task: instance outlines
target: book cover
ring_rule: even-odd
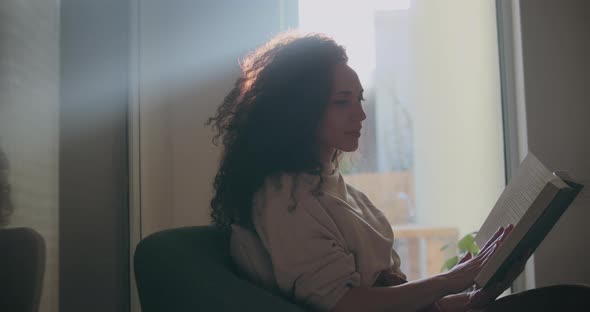
[[[486,264],[475,280],[477,286],[484,287],[502,279],[504,275],[514,261],[524,256],[530,250],[534,251],[547,235],[564,212],[571,204],[583,187],[582,185],[572,181],[562,179],[547,169],[533,154],[529,153],[521,165],[517,173],[504,190],[493,209],[476,236],[476,241],[480,247],[493,235],[499,226],[505,226],[511,223],[515,225],[514,229]]]

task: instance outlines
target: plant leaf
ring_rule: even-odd
[[[470,246],[469,251],[473,254],[471,255],[476,256],[479,252],[480,250],[476,242],[475,242]]]
[[[458,246],[461,251],[470,251],[472,246],[475,242],[473,235],[469,234],[467,234],[458,242]]]
[[[455,266],[458,262],[459,260],[458,256],[454,256],[454,257],[447,259],[443,265],[441,269],[441,271],[445,269],[448,270],[449,270]]]

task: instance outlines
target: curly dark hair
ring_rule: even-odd
[[[233,223],[255,231],[251,215],[253,195],[262,185],[267,177],[277,177],[283,173],[297,174],[305,172],[319,176],[318,190],[323,181],[320,173],[324,170],[321,160],[318,134],[331,91],[334,65],[349,61],[344,48],[327,35],[312,33],[307,35],[288,31],[273,38],[246,56],[241,63],[241,74],[217,111],[216,115],[208,119],[206,124],[211,125],[216,132],[212,142],[217,145],[222,137],[223,151],[218,171],[214,179],[214,196],[210,203],[212,223],[226,229]],[[342,152],[337,150],[332,160],[337,165]]]

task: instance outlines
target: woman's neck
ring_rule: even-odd
[[[321,159],[322,165],[325,171],[326,170],[331,171],[333,167],[333,162],[334,154],[336,153],[336,149],[330,147],[328,148],[322,149],[321,154]]]

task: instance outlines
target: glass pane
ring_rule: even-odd
[[[327,33],[347,48],[350,66],[356,70],[365,90],[365,110],[367,114],[358,151],[346,156],[340,168],[347,182],[362,190],[389,219],[395,235],[394,247],[402,257],[402,269],[411,280],[439,273],[445,260],[457,253],[456,248],[441,249],[444,245],[455,242],[464,235],[478,230],[504,186],[504,166],[495,0],[477,1],[464,0],[444,1],[408,0],[369,1],[299,0],[300,30]]]
[[[40,311],[58,311],[58,192],[59,178],[58,174],[59,132],[59,1],[1,1],[0,6],[0,78],[0,195],[0,231],[4,231],[8,228],[24,227],[33,229],[41,235],[46,246],[45,269],[41,294]],[[3,254],[2,257],[11,257]]]

